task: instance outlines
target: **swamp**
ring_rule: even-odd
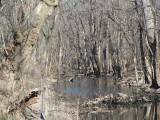
[[[160,8],[160,0],[0,0],[0,120],[160,120]]]

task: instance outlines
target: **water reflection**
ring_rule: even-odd
[[[99,113],[100,114],[95,114],[93,113],[80,116],[79,120],[160,120],[160,103],[150,103],[152,104],[148,104],[141,106],[143,105],[140,105],[136,107],[124,108],[120,108],[119,110],[115,109],[113,114],[109,114],[107,113],[103,114]]]
[[[129,94],[134,91],[130,88],[122,87],[115,84],[116,81],[110,78],[93,78],[95,79],[88,78],[84,78],[82,79],[76,79],[72,81],[74,82],[64,82],[60,83],[59,88],[59,90],[61,93],[82,96],[89,96],[87,97],[92,96],[108,94],[112,93],[121,92]]]
[[[82,79],[76,79],[72,81],[74,82],[67,82],[69,81],[59,83],[58,85],[58,89],[62,94],[68,98],[65,102],[77,102],[77,98],[78,99],[81,97],[87,97],[85,98],[92,97],[97,95],[101,95],[113,93],[120,92],[128,94],[131,94],[136,91],[134,90],[136,89],[132,88],[123,87],[116,85],[116,81],[110,78],[97,78],[93,79],[89,78],[84,78]],[[111,113],[97,113],[93,112],[88,114],[84,114],[79,116],[78,120],[160,120],[160,103],[149,103],[151,104],[147,104],[143,105],[144,104],[137,105],[133,107],[126,107],[118,106],[117,108],[113,109]]]

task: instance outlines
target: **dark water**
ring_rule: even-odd
[[[64,82],[60,82],[58,86],[59,92],[60,92],[65,95],[68,99],[69,100],[65,102],[71,101],[69,102],[77,102],[77,100],[79,97],[83,97],[90,98],[96,96],[104,95],[106,94],[115,93],[119,92],[127,94],[131,94],[134,92],[136,92],[136,88],[122,87],[116,84],[116,80],[114,80],[110,78],[84,78],[82,79],[77,79],[73,80],[73,82],[66,81]],[[80,115],[77,119],[80,120],[160,120],[160,104],[158,103],[151,103],[149,104],[143,104],[137,105],[133,107],[118,107],[114,109],[113,109],[112,113],[92,113]]]
[[[136,107],[124,108],[119,110],[115,109],[114,112],[116,113],[110,114],[106,113],[104,114],[98,113],[100,114],[95,114],[93,113],[80,116],[79,120],[160,120],[160,104],[158,103],[152,103],[150,104],[140,105]]]

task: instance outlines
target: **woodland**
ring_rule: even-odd
[[[141,82],[141,86],[145,86],[146,90],[151,88],[155,90],[159,89],[160,81],[160,10],[160,0],[0,0],[0,102],[0,113],[5,116],[14,112],[23,110],[28,106],[35,103],[38,95],[43,93],[48,80],[52,83],[52,80],[60,81],[68,76],[72,76],[71,80],[78,76],[92,76],[96,77],[101,76],[110,76],[119,81],[123,80],[129,73],[133,73],[133,78],[137,83]]]

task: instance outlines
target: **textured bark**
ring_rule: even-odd
[[[155,31],[154,18],[152,11],[150,0],[142,0],[144,9],[145,21],[146,25],[145,23],[147,31],[148,42],[149,41],[151,43],[155,42],[154,41],[154,35]]]
[[[136,80],[138,83],[138,75],[137,66],[137,62],[136,53],[137,55],[136,51],[136,47],[135,45],[135,49],[134,53],[135,51],[134,59],[134,63],[135,75]]]
[[[159,52],[159,48],[158,48],[160,44],[159,43],[158,41],[160,41],[160,31],[158,31],[157,40],[157,44],[156,48],[157,52],[156,57],[157,65],[156,63],[157,69],[157,81],[159,86],[160,84],[160,73],[159,75],[160,71],[160,62],[159,58],[160,58]]]
[[[148,43],[148,55],[145,60],[146,64],[147,71],[149,72],[148,77],[148,79],[151,75],[152,84],[151,87],[155,88],[159,88],[158,84],[157,83],[157,74],[160,74],[158,73],[157,72],[157,65],[156,67],[157,63],[156,58],[157,52],[156,47],[157,49],[157,41],[155,35],[155,28],[154,17],[152,11],[151,4],[150,0],[142,0],[144,10],[145,22],[146,29],[147,33],[147,40],[149,40],[145,43]]]
[[[139,37],[140,41],[140,45],[141,55],[142,67],[145,77],[145,83],[149,84],[150,82],[151,84],[151,78],[148,74],[146,67],[145,57],[144,53],[143,40],[143,30],[140,24],[139,24],[140,38]]]
[[[39,32],[40,32],[42,26],[48,17],[52,15],[53,9],[57,4],[58,0],[54,1],[48,1],[44,0],[46,1],[41,1],[37,6],[32,13],[28,15],[28,16],[21,26],[18,27],[14,32],[14,39],[10,46],[9,47],[6,52],[7,61],[3,64],[0,67],[0,76],[1,76],[0,80],[1,84],[0,87],[0,91],[4,91],[6,95],[7,94],[11,94],[10,95],[9,97],[13,97],[14,98],[15,92],[18,96],[18,94],[21,94],[21,90],[20,83],[19,79],[21,78],[25,67],[31,55],[35,45],[39,36]],[[2,113],[6,114],[11,111],[15,109],[19,110],[17,109],[23,110],[25,107],[35,103],[37,99],[35,98],[31,99],[26,98],[24,102],[24,104],[21,102],[19,102],[23,104],[18,104],[20,105],[19,107],[13,106],[8,106],[8,104],[5,104],[1,109],[0,107],[0,111],[4,111]],[[9,98],[5,98],[9,101],[11,100]],[[21,96],[26,95],[26,93],[22,94],[24,95],[19,95]],[[50,4],[50,2],[52,3],[54,3],[55,4]],[[12,103],[15,100],[13,99]],[[11,108],[9,107],[13,107],[13,109]],[[4,104],[3,101],[2,104]]]
[[[26,64],[33,50],[34,46],[35,45],[39,35],[40,30],[42,26],[48,17],[52,15],[53,10],[54,6],[57,6],[58,1],[45,0],[41,2],[40,2],[35,9],[27,18],[20,27],[19,27],[15,30],[14,41],[15,49],[13,53],[8,56],[9,62],[13,67],[11,70],[15,72],[17,75],[17,79],[19,79],[20,78],[22,74]]]
[[[28,15],[22,24],[14,30],[14,38],[13,42],[11,42],[7,49],[3,52],[7,54],[4,54],[7,59],[7,61],[3,64],[0,67],[0,76],[1,76],[0,80],[2,84],[0,88],[0,90],[7,92],[13,91],[17,86],[18,81],[22,76],[24,69],[31,55],[38,38],[41,28],[48,17],[52,15],[53,9],[56,5],[57,7],[58,0],[54,1],[55,0],[48,2],[45,0],[46,1],[41,1],[37,6],[32,13]],[[49,4],[50,2],[55,4]]]

